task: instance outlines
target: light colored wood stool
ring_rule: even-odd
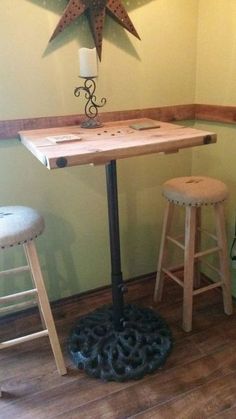
[[[34,241],[35,238],[43,232],[44,228],[44,221],[42,216],[35,210],[31,208],[20,206],[11,206],[7,207],[0,207],[0,249],[10,248],[16,245],[22,245],[25,253],[27,264],[24,266],[17,267],[6,270],[0,272],[0,279],[9,277],[9,275],[27,271],[31,273],[33,285],[33,289],[28,290],[5,296],[0,296],[0,313],[4,313],[27,306],[32,305],[32,299],[38,304],[40,315],[43,326],[43,330],[31,334],[6,341],[0,343],[0,349],[4,349],[11,346],[45,336],[49,337],[57,368],[60,375],[65,375],[67,372],[61,350],[45,286]],[[30,297],[31,301],[21,302],[26,297]],[[6,306],[6,303],[11,305]]]
[[[232,314],[232,306],[231,283],[229,270],[225,226],[223,202],[228,198],[228,191],[226,185],[222,182],[212,178],[200,176],[191,176],[171,179],[164,183],[162,191],[164,196],[167,200],[167,205],[165,211],[158,263],[155,289],[154,294],[154,302],[160,301],[162,297],[164,277],[166,276],[172,279],[183,287],[183,322],[182,327],[187,332],[191,331],[192,327],[192,316],[193,296],[210,290],[216,287],[221,287],[223,294],[224,311],[228,315]],[[168,245],[169,241],[176,245],[184,251],[184,277],[182,281],[175,273],[173,267],[167,267]],[[171,222],[172,222],[174,210],[176,206],[185,206],[185,225],[184,244],[176,238],[170,236]],[[211,205],[215,213],[216,231],[215,235],[201,228],[201,208],[206,205]],[[219,281],[206,286],[199,287],[200,283],[200,276],[199,267],[200,261],[218,273]],[[215,240],[215,246],[203,251],[200,248],[201,235],[203,232]],[[220,269],[200,258],[218,252]]]

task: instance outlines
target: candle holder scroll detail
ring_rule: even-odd
[[[92,77],[85,77],[84,84],[83,86],[80,86],[74,89],[74,96],[79,97],[82,91],[85,95],[85,98],[87,101],[85,105],[85,114],[87,118],[86,120],[81,123],[81,127],[86,128],[94,128],[101,127],[102,123],[97,119],[98,112],[98,108],[99,108],[103,107],[106,103],[108,101],[104,97],[100,100],[100,104],[97,103],[97,98],[95,94],[96,87],[96,83]]]

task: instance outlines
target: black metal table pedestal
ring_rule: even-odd
[[[112,160],[106,167],[107,190],[109,225],[111,262],[112,298],[114,303],[110,306],[104,306],[79,319],[76,325],[70,334],[68,348],[73,361],[78,368],[83,369],[91,376],[105,380],[124,381],[131,379],[137,379],[160,368],[164,363],[172,347],[172,337],[171,332],[166,322],[159,314],[148,308],[140,308],[133,305],[124,305],[123,298],[125,287],[123,281],[121,269],[119,225],[116,161]]]
[[[113,302],[114,314],[114,327],[116,331],[122,330],[123,326],[122,324],[123,316],[124,305],[123,296],[125,289],[121,268],[120,245],[119,222],[118,196],[117,185],[117,179],[116,162],[117,161],[113,160],[108,164],[106,166],[107,195],[108,209],[109,231],[110,237],[110,245],[111,267],[112,298]]]

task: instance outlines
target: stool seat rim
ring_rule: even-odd
[[[43,217],[39,213],[38,211],[32,208],[24,206],[2,206],[0,209],[0,248],[2,249],[16,245],[20,245],[34,239],[38,236],[43,232],[45,226]]]
[[[165,182],[162,186],[162,194],[168,201],[172,202],[177,205],[197,206],[208,205],[213,205],[225,201],[228,197],[228,189],[226,185],[221,181],[217,179],[205,176],[186,176],[171,179]]]

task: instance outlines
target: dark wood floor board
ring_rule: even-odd
[[[74,367],[68,357],[66,346],[69,330],[78,317],[105,303],[110,303],[110,289],[105,290],[73,300],[68,303],[53,305],[53,313],[69,372],[67,376],[61,378],[57,372],[48,339],[44,338],[0,351],[0,386],[5,393],[0,402],[0,419],[11,418],[23,419],[78,418],[125,418],[136,416],[159,417],[159,409],[163,409],[163,418],[173,419],[181,417],[188,419],[188,416],[172,415],[175,410],[180,415],[188,413],[187,405],[195,398],[197,404],[198,399],[202,414],[216,415],[223,412],[228,415],[236,402],[234,381],[236,372],[236,313],[229,317],[224,315],[221,294],[215,291],[198,296],[194,304],[194,327],[191,333],[184,333],[181,328],[182,310],[182,290],[172,282],[167,281],[163,302],[154,307],[169,322],[174,338],[174,348],[164,367],[153,375],[145,376],[142,380],[123,383],[103,382],[89,377]],[[129,291],[125,301],[134,302],[144,306],[152,307],[153,279],[129,284]],[[15,319],[9,319],[5,324],[0,321],[0,328],[5,338],[24,329],[28,332],[37,328],[38,316],[34,314],[29,316],[23,315]],[[222,398],[215,411],[211,406],[218,394],[218,387],[228,402],[224,406]],[[189,416],[201,419],[208,416]],[[204,398],[207,407],[204,411]],[[228,383],[224,388],[224,380]],[[193,409],[190,413],[198,411]]]
[[[45,345],[42,343],[40,347],[40,355],[37,350],[29,351],[24,353],[16,354],[15,358],[12,357],[8,363],[6,359],[0,364],[3,365],[0,378],[0,386],[3,388],[13,396],[12,398],[27,397],[34,394],[39,391],[44,390],[45,388],[49,389],[65,382],[68,383],[74,380],[78,380],[80,378],[77,371],[71,368],[70,373],[67,377],[66,380],[58,375],[51,350],[49,344]],[[71,367],[69,360],[66,361],[67,366]]]
[[[52,356],[47,339],[42,339],[40,346],[40,359],[35,359],[35,350],[33,341],[24,345],[20,345],[16,347],[17,352],[17,356],[14,361],[14,365],[11,358],[8,363],[5,361],[3,373],[4,375],[1,380],[3,386],[6,390],[11,391],[18,397],[33,395],[37,392],[41,391],[46,387],[47,391],[63,382],[67,383],[79,379],[81,373],[70,368],[69,378],[60,379],[55,370],[55,366],[52,361]],[[202,358],[203,350],[198,349],[198,344],[203,345],[202,333],[198,333],[194,338],[186,336],[186,338],[176,342],[171,355],[161,373],[166,370],[182,365],[187,364],[194,360]],[[205,338],[206,349],[204,351],[205,355],[208,347],[212,351],[211,345],[208,344],[208,340],[211,341],[215,331],[213,327]],[[229,345],[230,342],[225,340],[225,344]],[[71,365],[70,364],[67,358],[67,365]],[[27,345],[27,351],[23,351]],[[214,349],[218,349],[215,344]],[[222,347],[222,343],[220,343],[220,348]],[[108,388],[107,394],[110,392]],[[18,350],[21,346],[21,351]],[[116,385],[114,390],[117,390]]]
[[[66,412],[78,406],[85,406],[95,399],[101,400],[105,394],[109,394],[113,391],[117,391],[122,388],[129,387],[130,383],[116,383],[112,382],[108,383],[89,378],[82,373],[77,373],[77,380],[73,380],[73,382],[68,382],[68,377],[59,378],[57,379],[58,385],[47,389],[47,391],[43,390],[36,393],[31,397],[23,397],[9,404],[8,401],[1,401],[1,405],[0,418],[10,417],[18,414],[17,418],[28,419],[35,418],[39,419],[50,418],[54,418],[57,414],[61,413],[66,416]]]
[[[68,391],[68,382],[79,379],[82,373],[71,369],[70,367],[69,376],[62,379],[58,377],[55,371],[55,366],[52,361],[52,356],[49,349],[45,343],[41,345],[40,361],[35,358],[35,352],[26,352],[24,357],[24,351],[21,352],[21,356],[18,354],[13,365],[11,360],[8,365],[4,364],[4,373],[5,379],[2,380],[2,387],[11,393],[16,397],[27,397],[32,394],[35,403],[35,392],[41,392],[45,387],[48,394],[55,386],[60,385],[64,382],[66,383],[66,395]],[[174,356],[170,362],[169,368],[177,366],[202,356],[200,351],[196,350],[195,344],[191,344],[191,342],[186,342],[186,344],[178,346],[178,342],[173,351]],[[111,387],[109,382],[106,386],[106,394],[108,394],[112,391],[119,391],[120,385],[113,383]],[[80,396],[82,396],[82,405],[85,399],[81,387],[79,394],[71,404],[76,403],[78,406],[81,402]],[[90,380],[93,384],[92,389],[92,393],[95,394],[94,385],[100,387],[100,381],[94,380]],[[128,387],[136,384],[136,382],[130,382],[125,384]],[[77,385],[75,382],[75,390],[77,393]],[[26,367],[28,366],[27,372],[24,372]],[[41,395],[44,400],[43,391]],[[7,374],[9,374],[9,378],[7,380]],[[124,388],[124,384],[120,388]],[[64,394],[64,389],[61,390]],[[40,365],[42,360],[42,367]]]
[[[0,382],[5,390],[13,393],[17,397],[24,397],[32,395],[46,387],[48,391],[55,386],[60,385],[61,381],[58,376],[55,370],[55,365],[52,361],[52,356],[49,344],[46,338],[41,340],[40,345],[40,359],[36,358],[36,349],[33,342],[16,346],[16,355],[15,359],[5,360]],[[222,347],[221,338],[218,346],[215,344],[213,349],[210,343],[214,338],[215,330],[213,327],[205,337],[205,349],[202,336],[205,332],[177,341],[164,369],[176,368],[178,366],[186,364],[194,360],[201,358],[203,353],[211,352]],[[81,373],[76,371],[71,367],[70,372],[69,379],[66,379],[66,383],[76,380],[80,378]],[[225,333],[224,340],[224,345],[229,346],[233,341],[228,339]],[[67,365],[70,365],[68,358]],[[197,347],[201,345],[201,350]],[[27,351],[24,350],[27,345]]]
[[[222,322],[224,323],[228,321],[229,317],[223,314],[223,307],[220,302],[214,302],[214,296],[212,296],[212,301],[208,299],[203,301],[199,299],[199,303],[204,305],[204,307],[195,308],[193,315],[193,329],[191,333],[187,333],[182,330],[182,301],[176,303],[169,306],[157,308],[154,306],[152,307],[156,310],[166,319],[172,330],[175,339],[185,338],[186,335],[191,336],[197,333],[202,331],[207,330],[217,324],[218,325]]]
[[[211,416],[211,419],[235,419],[236,417],[236,405],[235,403],[233,407],[220,412],[215,415]]]
[[[233,372],[206,383],[191,391],[185,394],[146,412],[135,416],[135,418],[144,419],[158,418],[165,419],[170,419],[171,417],[181,419],[203,419],[211,417],[218,412],[220,419],[224,410],[229,409],[232,404],[235,404],[236,382],[236,372]]]
[[[222,347],[229,346],[231,345],[236,348],[236,315],[228,317],[226,315],[220,323],[221,324],[213,325],[208,329],[204,331],[194,334],[188,338],[195,344],[197,349],[201,351],[203,355],[208,354],[220,349]]]
[[[216,353],[192,362],[178,368],[171,370],[157,373],[149,378],[145,378],[141,381],[127,389],[122,389],[113,393],[104,395],[104,397],[93,401],[83,406],[78,406],[72,411],[67,412],[71,418],[76,417],[78,410],[84,418],[105,417],[111,417],[115,419],[131,416],[148,409],[152,406],[158,405],[173,399],[173,398],[186,393],[193,389],[218,377],[223,377],[231,371],[236,371],[236,367],[235,350],[230,349]]]

